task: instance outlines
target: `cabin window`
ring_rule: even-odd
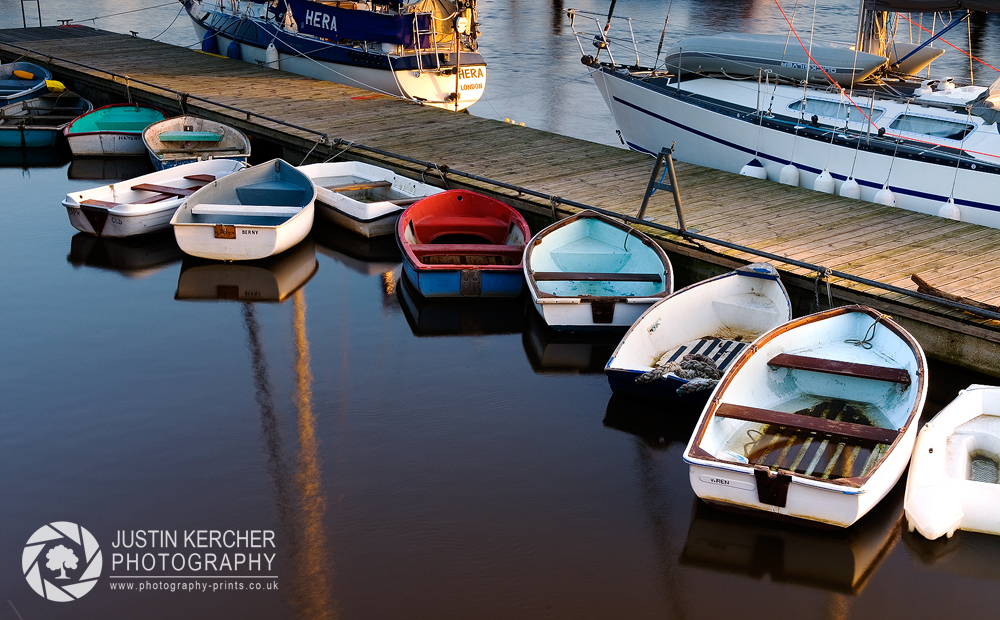
[[[848,101],[842,102],[812,98],[802,99],[789,104],[789,108],[796,111],[802,111],[806,118],[815,115],[820,117],[831,118],[841,121],[847,119],[851,122],[867,123],[866,115],[870,114],[872,121],[876,121],[885,113],[883,109],[875,108],[870,111],[862,106],[864,113]]]
[[[904,114],[896,118],[890,125],[890,129],[905,132],[928,135],[934,137],[955,140],[961,140],[975,129],[975,125],[929,117]]]
[[[251,21],[247,20],[237,28],[236,37],[243,40],[253,41],[257,42],[256,27]]]

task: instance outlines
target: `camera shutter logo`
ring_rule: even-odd
[[[37,530],[28,540],[22,555],[22,567],[26,580],[34,591],[50,601],[63,602],[73,601],[87,594],[96,584],[102,569],[102,555],[97,541],[89,531],[79,525],[68,522],[53,522]]]

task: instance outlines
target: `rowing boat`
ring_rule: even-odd
[[[244,133],[225,124],[194,116],[179,116],[151,124],[142,132],[142,139],[151,161],[157,170],[207,159],[229,159],[246,162],[251,152],[251,146],[248,138]]]

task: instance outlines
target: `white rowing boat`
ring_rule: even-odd
[[[169,229],[171,218],[184,199],[206,184],[243,169],[245,163],[229,160],[208,160],[166,169],[116,183],[68,193],[62,203],[67,211],[71,225],[81,232],[106,237],[126,237]]]
[[[705,501],[783,518],[840,527],[850,526],[875,506],[898,481],[909,461],[927,391],[926,361],[921,347],[912,336],[886,316],[864,306],[847,306],[796,319],[764,334],[742,353],[719,383],[704,411],[684,453],[695,493]]]
[[[316,191],[310,179],[284,160],[276,159],[260,165],[248,168],[213,182],[188,197],[171,219],[178,245],[189,255],[218,260],[251,260],[263,258],[282,252],[302,241],[312,228]]]
[[[904,507],[910,532],[916,530],[926,538],[933,540],[944,536],[951,537],[958,529],[1000,535],[1000,417],[1000,387],[971,385],[924,426],[916,440],[908,476]]]
[[[444,191],[433,186],[398,175],[387,169],[359,162],[337,162],[312,164],[298,167],[300,171],[307,175],[317,187],[316,211],[318,215],[340,226],[366,237],[392,235],[399,216],[409,205],[424,197]]]

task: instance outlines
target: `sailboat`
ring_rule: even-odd
[[[479,100],[486,85],[486,64],[479,52],[476,0],[419,0],[409,3],[392,0],[374,0],[370,2],[302,0],[274,0],[270,2],[231,2],[227,8],[221,0],[181,0],[193,23],[196,35],[202,42],[202,51],[216,53],[277,69],[405,99],[448,110],[461,111]]]
[[[812,42],[807,33],[796,33],[789,22],[789,36],[730,34],[687,38],[666,50],[663,62],[644,67],[630,45],[628,61],[615,61],[608,29],[613,19],[582,11],[569,10],[584,61],[612,114],[625,144],[632,150],[654,154],[676,142],[673,157],[687,162],[977,224],[1000,228],[1000,134],[995,121],[1000,120],[1000,79],[989,87],[957,84],[952,78],[924,79],[915,76],[943,52],[926,46],[969,16],[957,10],[950,25],[918,44],[893,41],[893,32],[907,28],[903,11],[949,11],[960,5],[951,1],[861,0],[859,33],[854,46]],[[963,1],[962,7],[999,12],[1000,3]],[[589,18],[599,28],[596,36],[581,29]],[[597,48],[596,56],[582,44],[586,40]]]

